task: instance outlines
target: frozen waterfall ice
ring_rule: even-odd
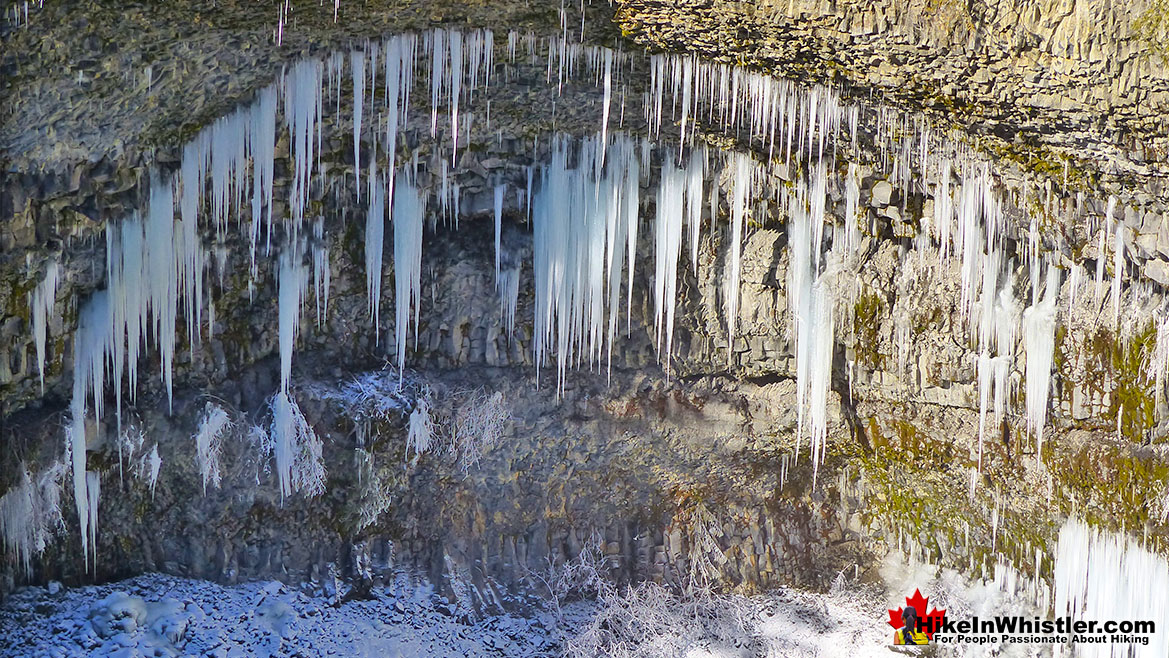
[[[1041,301],[1027,309],[1023,314],[1022,331],[1026,356],[1026,415],[1028,432],[1033,433],[1037,441],[1036,458],[1042,461],[1043,432],[1047,414],[1052,363],[1055,343],[1056,302],[1060,286],[1060,271],[1053,265],[1048,265],[1045,292]]]
[[[399,174],[394,182],[392,215],[394,251],[396,321],[395,334],[400,380],[404,375],[406,348],[412,308],[415,335],[417,335],[417,326],[421,300],[421,263],[425,214],[424,202],[418,190],[406,174]]]
[[[788,265],[779,306],[787,305],[796,379],[798,440],[808,436],[815,465],[825,456],[836,338],[842,339],[855,271],[881,220],[867,189],[874,178],[896,184],[904,214],[908,197],[925,189],[934,202],[915,245],[933,240],[938,254],[927,267],[954,268],[961,280],[958,307],[978,381],[979,441],[1007,415],[1016,360],[1025,356],[1025,411],[1029,429],[1041,444],[1051,390],[1059,269],[1048,267],[1045,294],[1033,284],[1029,308],[1023,292],[1044,263],[1041,223],[1035,222],[1025,254],[1007,224],[1004,193],[991,165],[930,127],[882,107],[847,103],[840,89],[800,84],[737,66],[672,55],[650,55],[643,111],[655,141],[617,127],[636,59],[628,53],[578,44],[560,35],[541,45],[525,39],[530,65],[546,54],[549,88],[594,83],[600,109],[587,125],[592,135],[555,134],[524,141],[522,169],[494,171],[472,184],[463,157],[482,136],[477,114],[496,75],[514,73],[495,58],[491,31],[438,30],[394,36],[327,60],[308,58],[293,64],[248,105],[215,121],[182,146],[178,172],[157,171],[146,180],[144,209],[106,227],[106,285],[78,306],[69,437],[74,495],[86,550],[95,549],[98,479],[91,484],[86,459],[87,412],[100,419],[107,390],[120,415],[123,389],[133,402],[143,348],[158,350],[161,385],[172,393],[176,355],[197,348],[212,320],[213,270],[229,270],[234,227],[249,252],[248,289],[275,282],[281,387],[274,400],[271,431],[283,494],[295,492],[293,466],[309,434],[294,406],[291,369],[307,288],[310,253],[319,328],[328,312],[329,248],[340,243],[321,201],[347,187],[349,129],[357,190],[363,204],[365,285],[374,339],[380,341],[382,280],[393,276],[395,353],[400,379],[406,374],[409,335],[419,340],[423,244],[459,227],[461,203],[493,223],[495,284],[502,330],[531,348],[537,373],[555,362],[558,392],[574,366],[612,373],[622,356],[621,315],[628,334],[645,329],[667,377],[675,370],[693,280],[720,278],[712,321],[725,325],[728,363],[734,369],[753,322],[740,289],[752,269],[744,254],[760,227],[786,234]],[[1126,234],[1112,197],[1095,233],[1098,302],[1111,247],[1113,322],[1125,290]],[[55,261],[44,263],[28,301],[39,370],[45,378],[48,331],[68,267]],[[531,219],[531,346],[515,315],[529,304],[527,267],[510,242],[524,227],[524,212]],[[874,120],[876,161],[855,160],[845,149]],[[329,129],[341,132],[344,165],[322,156]],[[507,38],[509,61],[516,62],[522,38],[514,32]],[[393,232],[392,268],[384,262],[386,221]],[[349,104],[343,111],[340,77],[352,77]],[[1073,299],[1083,274],[1075,265],[1071,275]],[[714,145],[731,142],[747,147],[731,153]],[[176,345],[183,321],[189,346]],[[290,183],[282,187],[276,176],[286,167]],[[629,93],[631,117],[640,95]],[[832,224],[843,211],[844,231]]]
[[[1054,571],[1055,606],[1054,611],[1057,616],[1068,615],[1075,619],[1142,621],[1148,620],[1154,625],[1146,643],[1080,643],[1076,645],[1077,655],[1100,658],[1123,655],[1139,658],[1169,656],[1169,636],[1162,629],[1169,626],[1169,566],[1164,557],[1129,536],[1095,528],[1076,518],[1071,518],[1061,528],[1056,549]]]

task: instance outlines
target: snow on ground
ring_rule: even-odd
[[[401,573],[390,586],[375,587],[369,599],[347,601],[270,581],[229,586],[150,573],[111,584],[70,589],[56,585],[21,589],[0,605],[0,657],[108,656],[122,658],[175,656],[256,657],[376,656],[380,657],[565,656],[569,658],[865,658],[904,655],[906,650],[889,646],[892,634],[887,611],[916,586],[938,597],[933,601],[950,606],[952,612],[989,614],[1032,612],[1034,591],[999,577],[983,584],[925,565],[892,561],[883,569],[887,587],[852,585],[842,575],[828,594],[785,589],[754,596],[706,594],[681,597],[651,582],[620,591],[610,587],[598,601],[551,605],[528,616],[498,615],[472,621],[424,582]],[[970,656],[1033,655],[1006,646],[980,648]],[[937,646],[929,655],[964,655]]]
[[[277,582],[257,582],[231,586],[156,574],[149,574],[116,583],[68,589],[54,583],[49,588],[29,587],[14,594],[0,608],[0,657],[110,656],[119,658],[177,656],[378,656],[411,658],[417,656],[561,656],[565,645],[605,625],[594,603],[565,605],[558,616],[544,611],[529,617],[499,615],[473,622],[455,617],[455,609],[426,586],[416,586],[403,576],[394,585],[375,589],[372,599],[333,604],[327,597],[310,595]],[[884,613],[876,599],[841,598],[786,590],[760,597],[710,597],[697,606],[675,605],[661,587],[651,602],[643,592],[622,597],[623,614],[655,624],[635,645],[631,637],[617,638],[619,645],[633,651],[622,654],[609,645],[605,654],[705,658],[737,658],[741,656],[888,656],[887,635],[875,615]],[[648,604],[671,614],[650,619]],[[707,617],[685,617],[688,610]],[[734,615],[740,625],[727,622]]]
[[[258,582],[229,586],[156,574],[149,574],[116,583],[74,589],[33,587],[17,592],[0,609],[0,657],[108,656],[122,658],[145,656],[211,656],[218,657],[287,656],[291,657],[340,656],[416,657],[431,656],[540,656],[557,654],[552,630],[539,617],[493,616],[477,622],[463,622],[451,615],[456,611],[425,586],[416,588],[404,577],[392,586],[375,589],[373,600],[355,600],[333,605],[327,598],[308,595],[277,582]]]

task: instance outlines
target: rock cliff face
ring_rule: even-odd
[[[79,112],[80,94],[53,95],[66,78],[35,76],[63,54],[5,56],[14,81],[3,132],[10,162],[0,194],[0,412],[4,456],[0,491],[20,491],[23,470],[68,484],[62,458],[80,310],[92,292],[107,287],[107,227],[149,207],[151,176],[179,171],[187,139],[274,77],[284,56],[452,18],[496,29],[494,82],[469,97],[455,162],[449,131],[433,129],[425,82],[398,139],[397,160],[429,198],[418,304],[402,386],[394,354],[397,260],[387,244],[380,336],[369,316],[365,230],[371,158],[386,170],[377,99],[355,160],[352,75],[324,96],[318,172],[308,197],[305,230],[330,292],[306,296],[293,362],[292,394],[322,441],[327,490],[319,497],[285,496],[252,427],[271,425],[270,397],[281,387],[278,255],[287,223],[251,275],[247,204],[238,205],[225,230],[203,223],[207,308],[195,342],[180,317],[173,401],[157,375],[163,360],[153,346],[143,353],[137,390],[118,419],[108,411],[85,429],[88,466],[101,483],[96,570],[87,574],[70,493],[62,494],[65,525],[26,573],[11,542],[5,587],[29,579],[101,579],[153,569],[211,578],[364,579],[412,563],[475,607],[493,608],[509,588],[539,585],[550,569],[596,547],[615,577],[757,589],[788,582],[821,587],[846,568],[869,573],[883,551],[909,548],[977,572],[1005,561],[1029,578],[1048,579],[1054,527],[1072,509],[1100,526],[1142,530],[1163,550],[1169,467],[1160,444],[1165,432],[1163,291],[1169,271],[1164,67],[1133,31],[1146,6],[1080,3],[752,5],[709,3],[617,3],[615,24],[644,44],[746,62],[798,80],[791,108],[801,108],[794,159],[749,129],[732,131],[714,109],[685,124],[682,59],[650,60],[623,40],[606,129],[653,142],[639,183],[641,224],[629,302],[610,360],[583,357],[558,389],[555,368],[537,368],[530,174],[554,159],[554,134],[581,137],[602,131],[604,49],[565,58],[575,39],[547,39],[584,22],[590,43],[609,43],[608,16],[561,16],[554,8],[414,12],[388,23],[383,14],[289,26],[283,51],[254,37],[273,21],[232,8],[214,29],[190,24],[169,36],[182,59],[128,44],[78,68],[81,88],[94,65],[137,80],[136,56],[158,59],[142,88],[131,87],[127,104]],[[664,354],[655,330],[662,239],[654,230],[666,162],[708,148],[697,258],[680,257],[673,347]],[[835,313],[827,327],[796,328],[796,214],[816,194],[824,201],[824,239],[811,250],[826,263],[848,243],[850,252],[824,281]],[[809,457],[799,341],[830,326],[821,460]],[[957,252],[948,211],[978,185],[1001,211],[998,224],[967,235],[971,258]],[[194,437],[208,404],[228,411],[218,485],[208,487]],[[459,443],[457,429],[496,393],[509,418],[476,461]],[[494,270],[494,189],[501,185],[503,264],[520,270],[515,329],[509,333]],[[283,217],[295,174],[295,148],[282,125],[275,148],[274,215]],[[38,369],[33,297],[52,267],[60,281],[48,318],[44,382]],[[1031,388],[1044,352],[1035,322],[1049,285],[1054,300],[1050,388]],[[418,456],[406,445],[410,416],[426,403],[440,446]],[[71,54],[92,46],[34,20],[4,37],[18,46],[47,31]],[[63,13],[102,39],[118,35],[101,6]],[[755,182],[749,203],[736,204],[735,159],[723,150],[748,154]],[[838,127],[807,125],[830,100],[842,107]],[[1046,427],[1028,427],[1033,400],[1048,397]],[[505,31],[513,16],[540,33],[515,36],[516,57]],[[652,118],[656,79],[667,89],[663,124]],[[1006,327],[992,352],[982,327],[994,316]],[[92,97],[111,99],[119,86],[92,75]],[[175,8],[139,16],[150,32]],[[737,297],[735,337],[729,340],[726,304]],[[725,290],[732,262],[741,274],[738,296]],[[122,119],[97,131],[83,127],[94,116]],[[827,157],[809,155],[817,134],[830,145]],[[30,530],[5,516],[5,529]]]
[[[621,2],[616,16],[623,29],[647,45],[746,62],[802,79],[833,82],[928,114],[975,137],[996,138],[997,146],[1036,156],[1054,150],[1040,160],[1069,158],[1086,161],[1097,190],[1134,179],[1164,178],[1167,128],[1164,109],[1169,101],[1169,68],[1158,45],[1165,31],[1164,5],[1157,2],[978,1],[969,3],[891,0],[875,2]]]

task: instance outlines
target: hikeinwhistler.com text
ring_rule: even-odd
[[[977,617],[962,620],[940,619],[935,624],[933,643],[943,644],[1131,644],[1148,645],[1151,637],[1156,630],[1153,620],[1073,620],[1070,616],[1053,619],[1028,618],[1020,616],[998,616],[981,619]]]

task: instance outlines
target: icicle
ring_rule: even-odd
[[[1077,298],[1082,274],[1082,269],[1079,265],[1072,263],[1069,279],[1069,290],[1067,316],[1070,318]]]
[[[502,216],[504,196],[506,189],[506,185],[500,184],[495,186],[493,203],[495,262],[495,272],[497,287],[499,283],[501,271],[501,249],[502,227]]]
[[[1150,627],[1164,628],[1169,622],[1169,564],[1162,557],[1128,536],[1094,528],[1075,518],[1070,518],[1061,529],[1056,549],[1053,578],[1055,594],[1055,616],[1069,615],[1074,619],[1150,620]],[[1143,658],[1169,655],[1169,635],[1159,631],[1145,636],[1147,644],[1128,644],[1124,654]],[[1114,655],[1112,644],[1077,644],[1077,655],[1102,658]]]
[[[70,411],[71,421],[66,430],[68,449],[71,456],[74,498],[82,537],[82,544],[88,570],[91,540],[96,534],[96,528],[90,526],[97,516],[91,506],[97,495],[89,493],[86,466],[86,415],[88,394],[93,393],[95,419],[100,419],[105,382],[104,378],[105,360],[111,341],[110,330],[112,326],[109,295],[105,290],[94,292],[79,312],[78,328],[74,336],[73,387]],[[96,545],[92,544],[94,562],[96,559]]]
[[[977,360],[977,369],[980,405],[979,406],[979,423],[978,456],[977,469],[981,473],[986,420],[989,407],[991,386],[993,371],[993,361],[985,345]]]
[[[269,237],[271,233],[273,205],[276,109],[277,91],[274,85],[261,90],[259,99],[252,113],[252,123],[249,133],[254,175],[252,190],[252,222],[250,236],[251,277],[254,281],[257,273],[256,260],[256,252],[263,209],[267,209],[266,221]],[[184,151],[184,169],[183,180],[184,204],[186,199],[188,179],[185,168],[186,158],[186,151]],[[194,221],[195,212],[193,207],[188,217],[187,211],[182,214],[183,222]],[[188,272],[193,269],[189,263]]]
[[[514,332],[516,309],[517,310],[520,281],[521,266],[517,263],[514,267],[502,270],[497,288],[500,295],[501,313],[504,319],[505,330],[510,340]]]
[[[615,334],[614,304],[619,298],[619,281],[622,259],[616,252],[624,247],[631,255],[635,249],[639,171],[634,144],[625,137],[614,137],[606,167],[600,165],[599,138],[584,140],[577,151],[578,168],[567,168],[572,145],[566,138],[557,138],[553,141],[551,162],[544,168],[532,205],[533,228],[534,328],[533,352],[537,367],[543,367],[552,353],[556,354],[558,393],[562,388],[569,363],[586,359],[595,365],[604,350],[603,334],[606,298],[610,299],[608,336]],[[681,238],[681,212],[684,172],[675,169],[677,187],[670,195],[677,197],[677,231],[674,253],[675,262]],[[665,296],[660,296],[658,309],[662,312],[660,342],[665,343]],[[668,276],[663,275],[654,280],[665,287]]]
[[[525,207],[528,221],[530,222],[532,217],[532,195],[533,187],[534,167],[530,165],[526,167]]]
[[[281,371],[281,393],[288,393],[291,376],[292,357],[296,338],[299,332],[299,319],[308,277],[303,255],[303,243],[289,245],[281,252],[279,260],[278,290],[279,313],[279,340]]]
[[[143,293],[146,289],[144,265],[146,258],[144,238],[141,223],[135,215],[120,224],[107,224],[107,290],[111,297],[110,326],[113,355],[113,375],[119,411],[121,406],[121,384],[125,368],[129,376],[129,389],[132,399],[136,392],[138,352],[146,334],[148,295]]]
[[[1033,432],[1037,440],[1037,459],[1041,459],[1042,437],[1047,411],[1049,387],[1054,348],[1055,318],[1055,306],[1059,288],[1059,272],[1052,264],[1048,266],[1046,291],[1042,301],[1026,310],[1023,315],[1023,335],[1026,354],[1026,411],[1028,432]]]
[[[158,447],[156,443],[152,449],[151,453],[145,458],[145,463],[147,470],[146,475],[152,499],[153,500],[155,490],[161,466],[162,461],[158,451]]]
[[[358,197],[359,202],[361,197],[361,183],[360,179],[361,167],[360,149],[365,77],[365,52],[361,50],[355,50],[350,52],[350,59],[353,88],[353,116],[352,121],[355,183]]]
[[[85,525],[89,533],[88,543],[92,548],[92,564],[96,574],[97,544],[96,538],[98,523],[98,514],[100,499],[100,473],[88,470],[85,474],[86,484],[85,493],[88,499],[86,506],[88,519]]]
[[[995,304],[998,299],[998,275],[1000,268],[1001,252],[993,246],[989,246],[983,265],[980,304],[978,311],[978,332],[973,332],[977,337],[979,347],[990,344],[995,327]]]
[[[452,162],[457,162],[457,155],[459,127],[459,106],[463,73],[463,34],[458,31],[449,31],[450,62],[450,80],[449,84],[451,101],[450,113],[451,119]]]
[[[323,493],[326,475],[322,458],[323,444],[310,425],[293,397],[286,391],[281,390],[271,399],[272,420],[269,435],[273,448],[282,501],[296,490],[310,497]]]
[[[703,191],[707,162],[707,151],[702,147],[692,150],[686,170],[687,179],[686,184],[686,200],[688,220],[688,231],[690,239],[692,269],[697,276],[698,268],[698,254],[701,220],[703,205]]]
[[[395,332],[400,382],[404,376],[404,368],[411,304],[414,309],[414,329],[416,337],[421,289],[420,279],[423,238],[423,226],[425,211],[422,198],[411,180],[403,174],[399,174],[394,182],[392,217],[394,232],[395,301],[396,311]]]
[[[603,84],[602,121],[601,141],[600,145],[601,149],[600,155],[601,163],[603,164],[608,141],[608,125],[610,113],[611,97],[613,58],[614,52],[609,49],[605,49],[605,64]]]
[[[324,235],[323,217],[318,217],[314,224],[313,267],[314,291],[316,303],[318,328],[323,328],[327,316],[331,274],[328,245]],[[215,306],[210,306],[213,315]]]
[[[144,280],[145,287],[149,292],[149,302],[154,320],[155,335],[158,342],[162,364],[162,379],[167,390],[168,407],[173,404],[173,362],[175,349],[178,291],[178,265],[175,252],[174,213],[173,193],[170,180],[160,180],[156,178],[152,182],[145,233],[147,259]],[[183,245],[188,249],[199,249],[200,245]],[[136,294],[132,289],[121,294]]]
[[[626,138],[615,138],[612,149],[610,172],[603,187],[599,191],[598,203],[603,206],[597,209],[605,214],[605,267],[604,276],[608,286],[608,321],[606,338],[608,345],[606,364],[607,377],[611,377],[612,353],[617,332],[622,276],[629,220],[623,197],[624,190],[624,172],[619,170],[627,167],[631,159],[633,144]]]
[[[820,264],[821,248],[823,241],[823,233],[826,217],[827,191],[827,173],[825,163],[821,161],[813,168],[812,183],[809,195],[810,214],[812,233],[812,245],[813,267],[818,268]]]
[[[1103,291],[1103,281],[1105,269],[1105,254],[1106,234],[1114,230],[1112,215],[1115,207],[1115,199],[1110,197],[1106,213],[1105,225],[1100,227],[1098,233],[1098,240],[1096,256],[1096,269],[1095,284],[1097,303],[1100,299]]]
[[[731,232],[724,291],[724,311],[728,334],[728,362],[733,363],[734,343],[739,312],[739,301],[743,228],[747,203],[750,198],[753,173],[753,163],[749,157],[739,152],[732,157],[733,177],[731,196]]]
[[[375,327],[375,343],[380,341],[380,311],[381,285],[383,274],[384,233],[385,227],[385,202],[386,192],[383,181],[377,176],[376,163],[371,162],[371,170],[368,179],[369,191],[368,196],[369,204],[366,222],[365,239],[365,260],[368,303],[371,317]]]
[[[655,222],[655,265],[654,288],[655,314],[655,341],[668,378],[677,296],[677,261],[681,247],[684,216],[683,210],[685,197],[686,171],[676,168],[668,155],[663,164],[657,199]]]
[[[856,163],[849,163],[846,177],[846,196],[845,229],[846,257],[849,262],[854,260],[859,249],[861,240],[860,225],[861,219],[859,203],[860,197],[860,183],[858,169]]]
[[[1159,401],[1164,394],[1164,387],[1167,371],[1169,371],[1169,311],[1163,308],[1155,315],[1156,333],[1153,353],[1147,364],[1146,375],[1153,380],[1155,384],[1153,390],[1154,398]]]
[[[623,216],[626,224],[627,299],[626,310],[628,333],[632,317],[632,300],[636,258],[636,251],[640,214],[640,165],[648,162],[648,140],[642,142],[642,153],[640,157],[630,152],[627,158],[622,198],[625,207]],[[716,199],[718,194],[712,194],[712,199]]]
[[[413,65],[412,54],[413,40],[406,37],[397,36],[385,41],[384,52],[386,107],[387,111],[385,129],[386,136],[385,145],[390,177],[394,172],[397,146],[398,124],[405,114],[403,107],[408,103],[408,89],[414,84],[411,78]]]
[[[942,161],[934,199],[934,223],[938,230],[939,248],[939,260],[944,262],[949,254],[952,240],[953,204],[950,188],[952,168],[950,159],[946,158]]]
[[[30,300],[30,306],[41,391],[44,392],[44,382],[47,335],[47,319],[54,308],[59,281],[60,269],[56,259],[48,261],[44,277],[32,293]]]
[[[323,86],[321,61],[316,59],[306,59],[294,65],[285,78],[285,118],[288,124],[290,141],[290,154],[293,165],[289,194],[294,236],[300,224],[309,193],[308,188],[316,157],[316,144],[321,98]]]
[[[824,457],[827,433],[827,397],[831,382],[834,339],[833,298],[827,279],[830,275],[826,274],[818,278],[812,289],[809,302],[809,313],[805,317],[805,322],[797,349],[802,349],[805,359],[805,375],[809,377],[807,385],[798,387],[798,391],[806,391],[806,402],[808,411],[810,443],[812,455],[814,482],[817,476],[818,468]]]
[[[64,470],[64,464],[56,462],[34,477],[25,464],[21,464],[19,484],[15,483],[0,499],[0,539],[13,563],[19,564],[23,573],[31,577],[33,558],[42,554],[59,529],[64,527],[64,520],[60,506],[61,480]]]
[[[1113,259],[1113,277],[1111,287],[1111,293],[1113,308],[1113,327],[1117,327],[1119,322],[1119,315],[1121,296],[1121,285],[1124,274],[1125,258],[1124,224],[1117,222],[1114,234]],[[1115,197],[1110,200],[1110,205],[1115,204]]]
[[[1007,377],[1014,360],[1014,351],[1017,308],[1012,289],[1013,285],[1009,276],[999,294],[999,301],[995,311],[995,344],[997,352],[995,363],[995,382],[994,419],[997,424],[1004,418],[1007,393]]]

